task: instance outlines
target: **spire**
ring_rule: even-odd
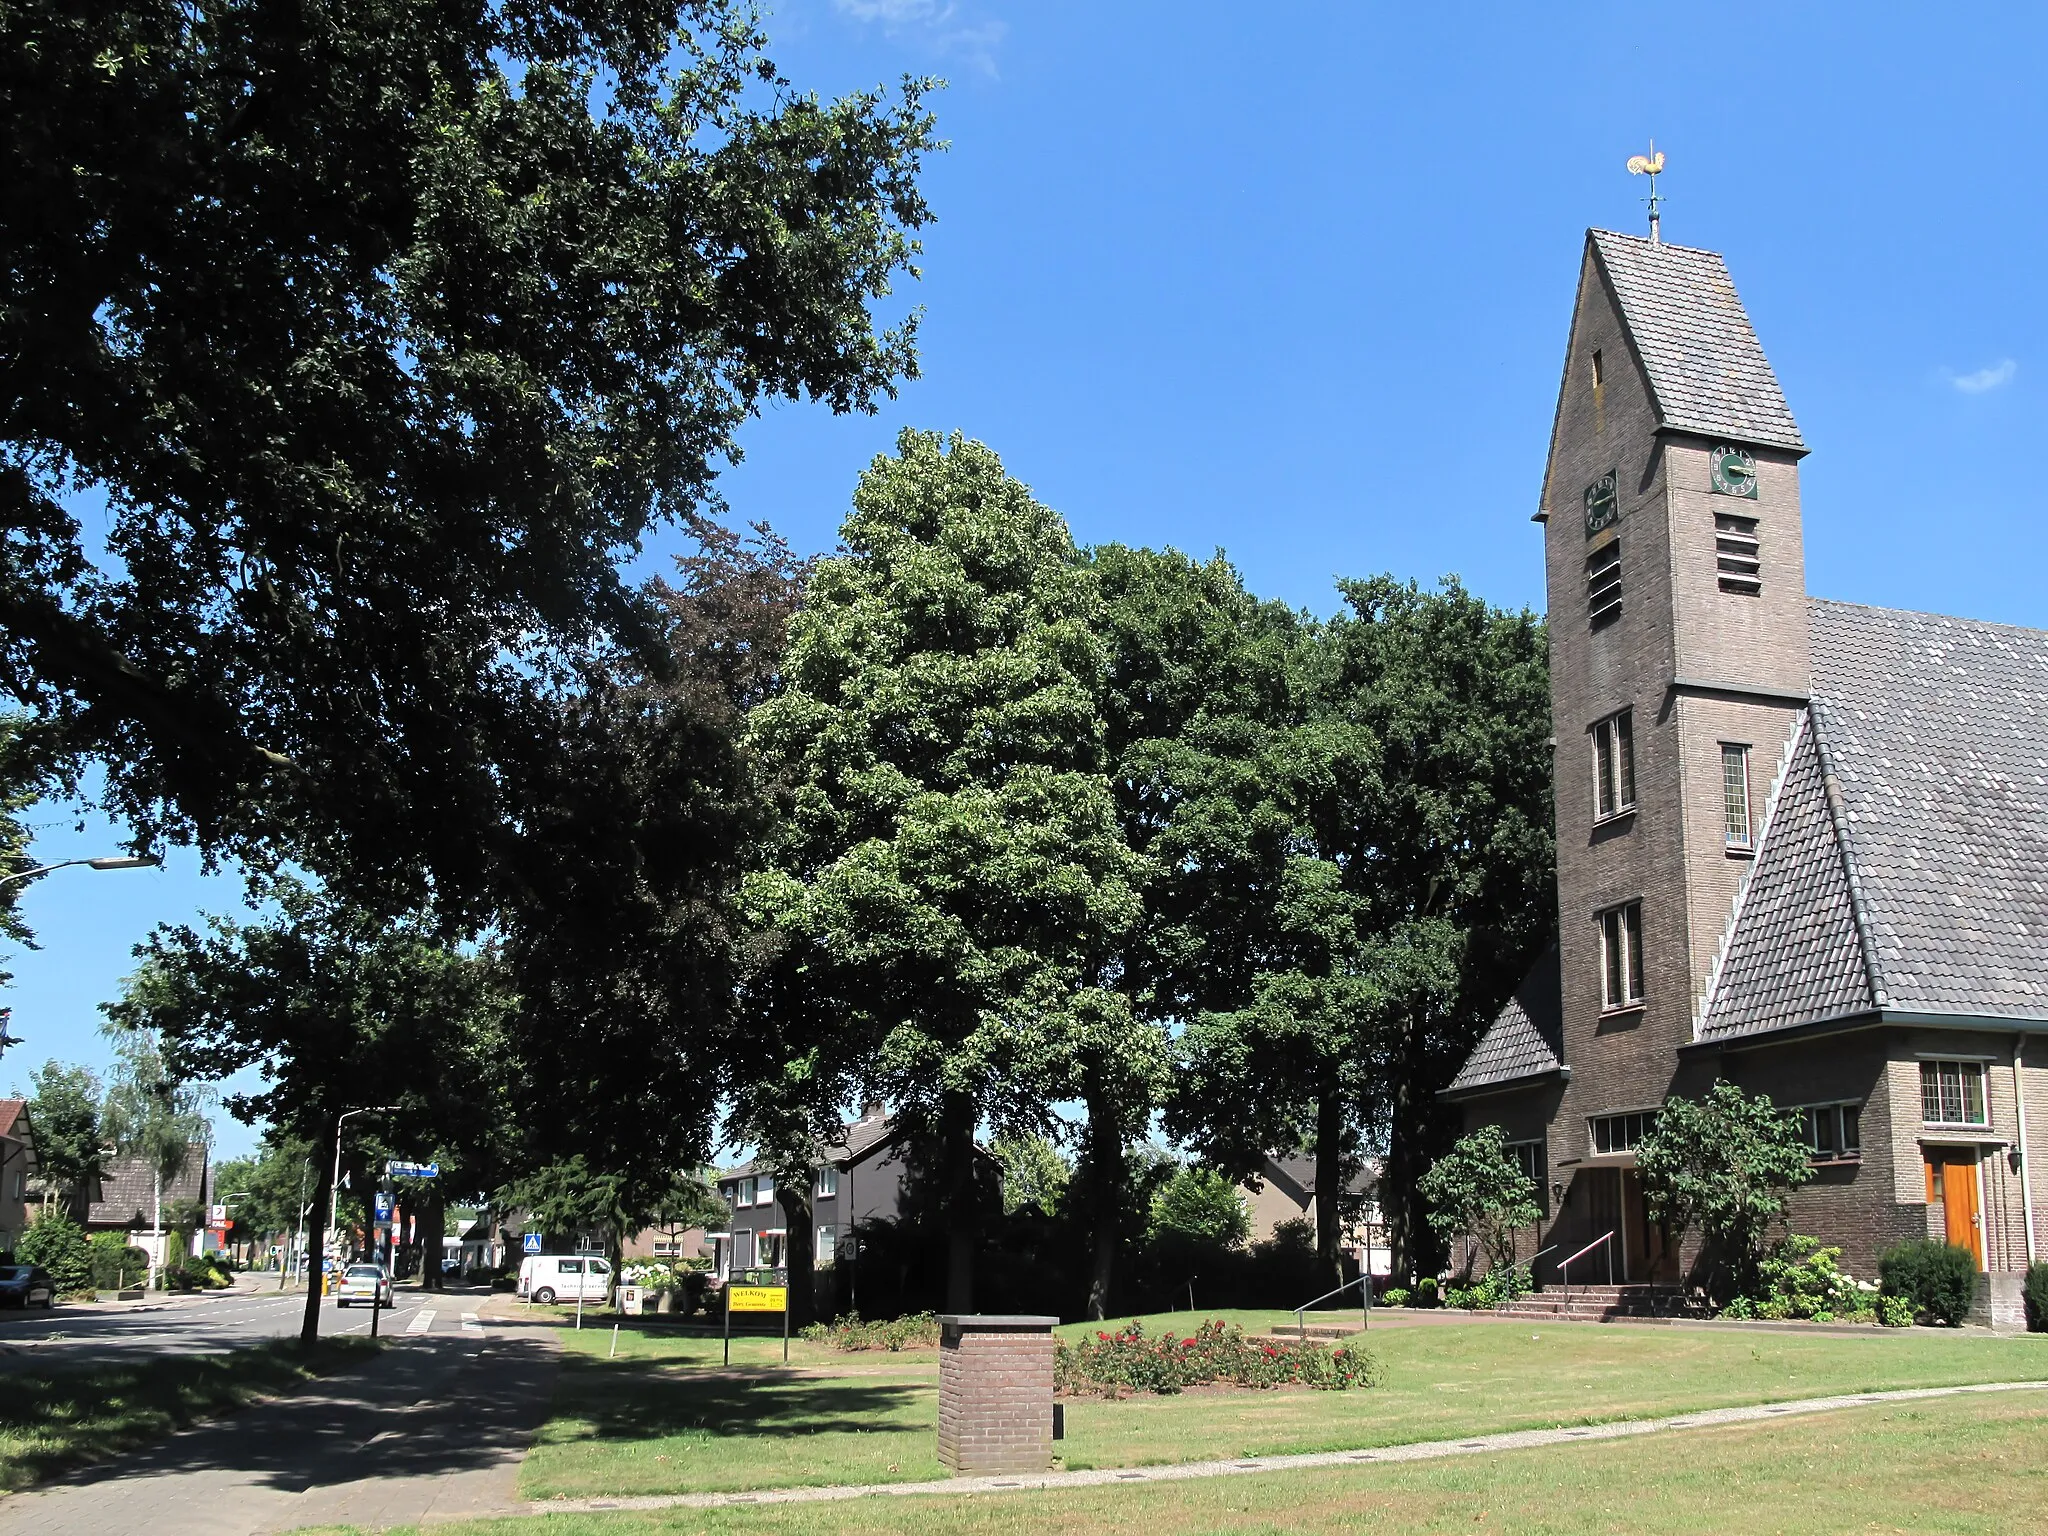
[[[1656,150],[1652,138],[1648,155],[1632,155],[1627,162],[1627,170],[1632,174],[1648,175],[1649,181],[1649,196],[1647,200],[1649,213],[1649,240],[1652,245],[1660,245],[1660,198],[1657,190],[1656,177],[1665,167],[1665,156]]]

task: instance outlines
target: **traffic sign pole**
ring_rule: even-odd
[[[730,1361],[731,1315],[731,1279],[728,1275],[726,1287],[723,1292],[724,1306],[724,1364],[729,1367]]]

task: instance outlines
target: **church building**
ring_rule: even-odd
[[[1552,670],[1558,938],[1445,1091],[1473,1126],[1499,1123],[1543,1194],[1540,1278],[1577,1251],[1572,1279],[1675,1283],[1681,1264],[1644,1208],[1633,1152],[1667,1100],[1724,1079],[1802,1112],[1816,1177],[1792,1197],[1791,1228],[1841,1246],[1850,1272],[1874,1279],[1878,1253],[1905,1237],[1942,1237],[1975,1253],[1996,1315],[2017,1312],[2019,1277],[2047,1237],[2030,1164],[2048,1145],[2048,631],[1809,598],[1804,581],[1799,469],[1808,448],[1719,255],[1595,230],[1587,236],[1542,495]]]

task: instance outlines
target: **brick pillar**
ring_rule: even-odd
[[[957,1473],[1038,1472],[1048,1470],[1052,1459],[1054,1342],[1050,1330],[1059,1320],[1050,1316],[984,1315],[942,1315],[941,1370],[938,1445],[940,1462]]]

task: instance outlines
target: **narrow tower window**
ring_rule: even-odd
[[[1606,1009],[1628,1008],[1641,1003],[1644,996],[1644,969],[1641,951],[1641,902],[1632,903],[1609,909],[1601,914],[1603,958],[1603,1002]]]
[[[1586,573],[1590,628],[1598,628],[1618,617],[1621,610],[1621,555],[1619,540],[1615,539],[1593,554],[1586,560]]]
[[[1633,761],[1631,711],[1624,710],[1599,722],[1593,729],[1596,800],[1596,820],[1602,820],[1634,809],[1636,797]]]
[[[1761,588],[1760,542],[1757,532],[1757,518],[1731,514],[1715,514],[1717,567],[1720,589],[1751,596],[1758,594]]]
[[[1745,745],[1723,742],[1721,746],[1723,779],[1725,835],[1729,849],[1748,850],[1753,848],[1749,772],[1749,748]]]
[[[1598,390],[1604,385],[1603,355],[1601,350],[1596,348],[1591,355],[1591,379],[1593,387]]]

